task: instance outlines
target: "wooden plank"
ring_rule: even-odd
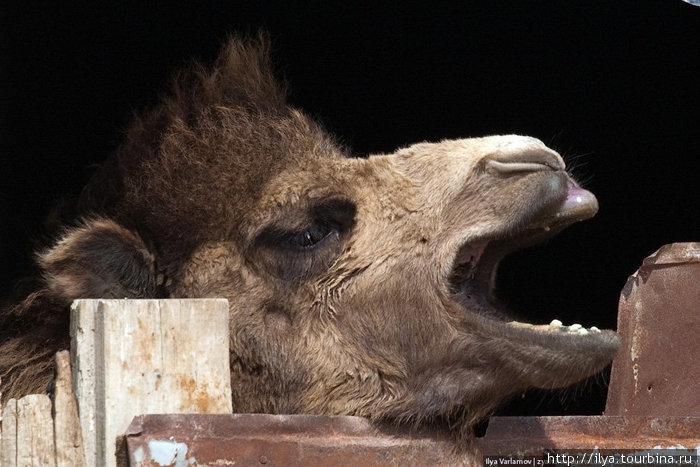
[[[79,300],[74,303],[71,318],[73,385],[77,397],[85,447],[85,465],[115,466],[115,437],[123,434],[134,416],[147,413],[232,413],[229,359],[229,319],[228,302],[224,299],[204,299],[190,300],[170,299],[166,300]]]
[[[55,410],[54,431],[56,447],[56,461],[57,467],[81,467],[85,466],[84,450],[76,402],[72,390],[70,356],[69,351],[62,351],[57,353],[55,358],[57,371],[55,387]]]
[[[0,378],[0,467],[3,467],[2,452],[2,436],[3,430],[2,431],[3,410],[4,408],[2,404],[2,388],[3,390],[2,382],[2,378]]]
[[[17,467],[56,467],[55,451],[52,414],[51,416],[52,404],[48,396],[41,394],[32,394],[19,399],[17,405]]]
[[[17,403],[16,399],[10,399],[6,404],[2,412],[2,438],[0,441],[0,467],[16,467],[17,463]]]
[[[89,466],[97,466],[96,460],[99,435],[97,431],[95,400],[95,360],[94,335],[96,331],[94,315],[91,320],[92,308],[97,308],[97,303],[90,301],[74,301],[71,307],[70,329],[71,343],[72,386],[77,401],[83,442],[85,463]]]

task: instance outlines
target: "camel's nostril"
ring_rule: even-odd
[[[499,144],[496,151],[488,156],[486,160],[486,166],[488,170],[503,174],[551,170],[556,171],[565,169],[565,163],[559,154],[548,148],[540,141],[534,138],[512,135],[504,137],[504,141]]]
[[[556,169],[547,164],[536,162],[520,162],[516,161],[510,162],[504,162],[496,160],[490,160],[486,163],[487,170],[503,174],[509,174],[521,172],[530,172],[543,171],[556,170]]]
[[[487,166],[491,166],[498,171],[507,172],[549,170],[565,170],[565,165],[563,160],[559,154],[543,146],[528,144],[510,145],[501,147],[499,151],[489,156],[487,160]]]

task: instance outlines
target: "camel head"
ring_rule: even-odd
[[[558,389],[598,372],[610,363],[620,343],[613,331],[513,322],[492,291],[498,264],[505,254],[550,237],[573,223],[593,217],[598,208],[595,197],[572,180],[561,157],[535,138],[513,135],[419,143],[388,154],[354,157],[312,120],[286,103],[284,93],[272,76],[264,44],[232,40],[211,69],[199,68],[178,78],[172,95],[134,124],[121,148],[100,170],[83,192],[79,208],[83,218],[39,257],[45,278],[44,293],[65,308],[72,299],[87,297],[226,297],[230,302],[231,361],[234,410],[244,412],[347,414],[415,423],[456,419],[468,428],[509,397],[530,387]]]

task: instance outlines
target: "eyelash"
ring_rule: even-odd
[[[255,243],[268,249],[277,250],[283,250],[300,253],[304,252],[311,253],[316,251],[317,247],[325,245],[330,238],[339,238],[353,227],[356,210],[356,206],[347,200],[337,199],[331,199],[320,205],[313,207],[307,213],[300,213],[312,222],[303,230],[290,229],[272,224],[266,228],[257,236]],[[292,211],[291,215],[296,214]]]
[[[297,250],[305,250],[313,248],[329,236],[333,230],[330,226],[322,224],[314,224],[312,227],[302,232],[290,235],[287,239],[288,245]]]

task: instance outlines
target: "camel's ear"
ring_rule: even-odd
[[[158,289],[155,271],[155,257],[138,235],[112,221],[103,219],[95,219],[67,232],[51,249],[39,255],[39,264],[44,270],[48,288],[58,297],[68,302],[78,298],[141,298],[156,297]]]

